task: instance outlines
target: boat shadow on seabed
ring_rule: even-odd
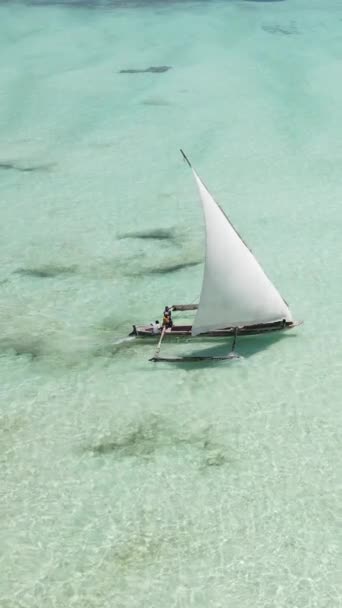
[[[247,359],[266,350],[281,340],[293,339],[297,336],[294,334],[289,335],[290,334],[279,334],[264,336],[246,336],[237,341],[234,352],[232,354],[232,340],[223,341],[224,343],[213,345],[205,349],[196,349],[186,352],[183,356],[175,357],[170,357],[169,362],[167,355],[157,360],[166,363],[170,362],[176,367],[188,370],[201,368],[208,367],[219,364],[230,364],[234,361]],[[231,352],[233,357],[228,357]]]

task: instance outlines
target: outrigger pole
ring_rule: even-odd
[[[236,326],[234,333],[234,336],[232,346],[232,352],[236,351],[235,350],[236,341],[237,337],[238,329]]]
[[[148,360],[150,361],[154,361],[154,362],[159,360],[159,354],[161,346],[162,341],[166,330],[166,326],[164,326],[162,330],[162,331],[157,347],[154,355],[155,356]]]

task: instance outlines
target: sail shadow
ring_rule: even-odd
[[[203,349],[197,348],[187,352],[182,361],[182,355],[179,355],[179,360],[175,359],[172,362],[175,366],[187,370],[198,370],[199,368],[210,367],[214,365],[231,363],[233,360],[238,361],[240,358],[232,359],[224,359],[232,350],[233,338],[227,338],[224,343],[216,344],[212,347]],[[243,359],[247,359],[266,350],[281,340],[291,338],[295,338],[295,334],[291,336],[283,334],[274,334],[265,336],[248,336],[238,337],[234,353]],[[191,357],[204,357],[204,360],[194,361],[190,360]],[[190,357],[187,362],[186,357]],[[168,347],[165,344],[165,349]]]

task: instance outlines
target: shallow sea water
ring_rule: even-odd
[[[332,608],[341,606],[341,412],[342,332],[340,328],[342,247],[341,242],[342,6],[332,1],[240,2],[124,3],[101,4],[3,3],[0,8],[0,397],[0,547],[0,604],[2,608],[99,607]],[[212,192],[218,198],[304,326],[280,339],[239,341],[240,361],[213,365],[152,365],[153,345],[125,339],[133,322],[149,322],[159,317],[165,304],[194,302],[200,293],[204,241],[202,216],[191,174],[180,158],[178,148],[183,147]],[[164,354],[206,351],[212,345],[201,342],[163,346]],[[143,70],[152,66],[170,66],[167,72],[122,74],[120,70]],[[219,343],[216,353],[230,348]]]

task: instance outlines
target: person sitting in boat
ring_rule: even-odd
[[[171,315],[171,311],[169,307],[167,305],[164,310],[163,321],[163,327],[170,328],[172,328],[173,324],[172,318]]]
[[[156,322],[151,323],[152,331],[153,334],[157,334],[160,333],[160,324],[158,320],[154,321]]]

